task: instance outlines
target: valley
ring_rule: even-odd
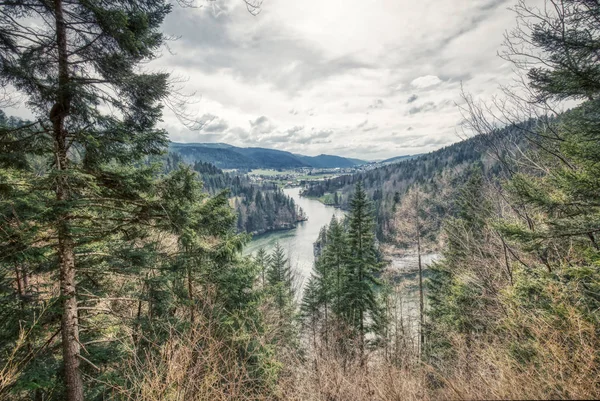
[[[600,0],[539,0],[439,2],[434,0],[358,2],[219,0],[205,2],[160,0],[64,1],[5,1],[0,8],[0,401],[400,401],[541,399],[600,399]]]

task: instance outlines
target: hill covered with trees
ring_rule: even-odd
[[[500,129],[496,129],[487,136],[477,135],[430,153],[408,158],[401,161],[355,174],[345,175],[320,182],[311,182],[302,195],[320,198],[325,196],[333,200],[333,204],[344,209],[348,209],[353,189],[357,182],[361,182],[365,190],[373,201],[376,214],[377,234],[379,239],[393,242],[397,239],[395,235],[394,222],[396,208],[400,205],[409,188],[415,184],[421,185],[434,195],[439,201],[435,211],[439,216],[438,222],[442,220],[446,212],[448,204],[455,195],[455,189],[468,178],[472,165],[478,165],[486,176],[501,177],[504,173],[500,165],[519,147],[528,146],[519,133],[525,130],[531,130],[536,124],[534,120],[524,123],[516,123]],[[489,150],[498,149],[498,144],[506,144],[500,151],[492,152]],[[439,233],[439,224],[436,229]]]
[[[204,190],[214,196],[225,190],[237,215],[236,225],[238,232],[244,232],[252,234],[261,234],[271,231],[294,228],[298,223],[306,218],[301,208],[296,205],[293,199],[284,194],[282,190],[274,183],[264,182],[253,182],[247,175],[227,173],[207,162],[196,162],[191,166],[202,182]],[[178,153],[169,153],[166,158],[164,171],[169,172],[184,161]]]
[[[225,144],[216,144],[178,143],[170,142],[170,150],[181,155],[186,162],[193,163],[197,161],[208,162],[224,169],[288,169],[304,167],[323,168],[345,168],[367,163],[360,160],[329,155],[309,156],[298,155],[283,151],[258,147],[243,148]]]

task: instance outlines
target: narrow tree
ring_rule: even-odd
[[[281,315],[283,316],[283,312],[293,300],[294,293],[293,286],[293,279],[292,272],[284,251],[280,244],[277,242],[270,258],[270,261],[267,272],[267,281],[269,285],[275,293],[276,302]]]
[[[266,272],[270,263],[270,255],[268,255],[265,249],[262,246],[257,252],[254,259],[260,270],[261,283],[263,287],[266,285]]]
[[[402,199],[395,216],[395,223],[397,235],[397,240],[401,243],[415,247],[417,256],[419,298],[419,354],[422,354],[425,341],[424,327],[425,323],[423,271],[422,256],[423,235],[431,226],[431,219],[428,207],[429,196],[419,186],[413,186]]]
[[[349,256],[348,240],[346,232],[342,223],[333,215],[327,230],[327,245],[323,250],[321,258],[322,263],[326,266],[330,273],[331,278],[328,284],[330,286],[332,309],[334,313],[339,315],[343,309],[342,299],[345,286],[346,274],[348,268]]]
[[[378,303],[375,292],[379,284],[378,278],[383,266],[379,260],[374,231],[375,225],[371,203],[368,199],[360,181],[356,186],[350,205],[351,209],[349,217],[349,248],[350,252],[347,273],[346,288],[343,295],[345,306],[343,313],[346,320],[356,332],[358,339],[361,364],[365,362],[364,358],[366,335],[378,325],[380,319],[381,309]]]

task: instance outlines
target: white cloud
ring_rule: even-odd
[[[454,103],[460,103],[460,82],[469,91],[484,99],[499,93],[497,85],[508,82],[511,68],[496,56],[505,31],[515,26],[514,15],[508,8],[515,0],[455,0],[443,2],[438,0],[380,0],[376,1],[352,0],[269,0],[264,2],[262,11],[256,18],[248,13],[242,0],[213,0],[201,8],[175,8],[165,23],[164,33],[181,38],[169,44],[169,50],[149,66],[188,78],[184,90],[196,94],[197,102],[189,108],[208,121],[203,132],[187,131],[169,110],[165,111],[163,126],[168,129],[172,140],[183,142],[225,142],[240,146],[269,146],[312,155],[324,153],[379,159],[398,155],[430,151],[457,140],[455,129],[461,117]],[[22,115],[22,108],[13,112]]]
[[[425,75],[427,76],[422,76],[414,79],[410,83],[413,88],[422,89],[434,86],[439,84],[443,81],[437,76],[433,75]]]

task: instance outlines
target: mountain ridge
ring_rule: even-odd
[[[291,168],[349,168],[369,163],[363,160],[333,155],[321,154],[317,156],[308,156],[275,149],[256,147],[238,147],[222,143],[186,143],[170,142],[169,151],[178,153],[187,162],[194,162],[199,161],[211,163],[220,168],[226,169]]]

